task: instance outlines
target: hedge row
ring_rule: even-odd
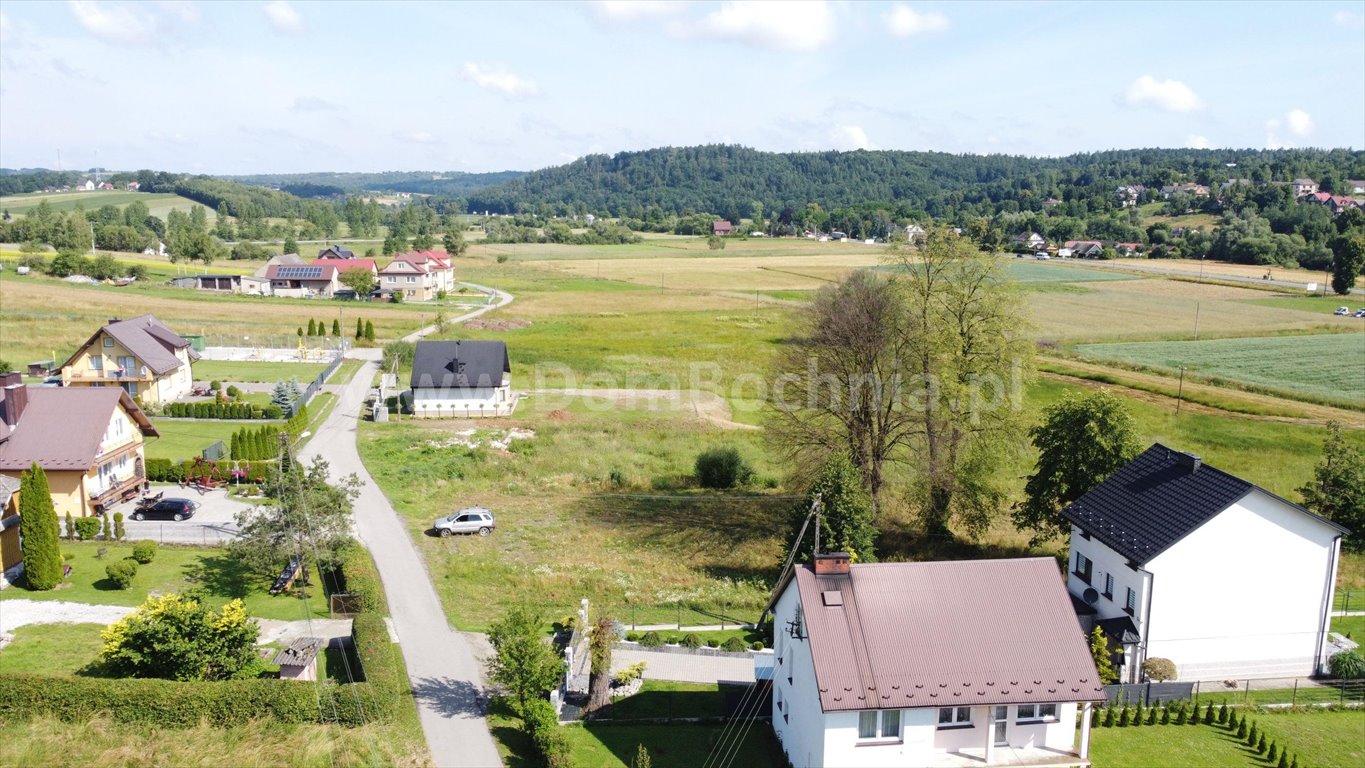
[[[144,463],[148,482],[166,482],[183,483],[189,475],[193,466],[193,461],[174,462],[168,459],[149,459]],[[247,465],[243,464],[234,468],[228,464],[219,464],[219,471],[222,476],[217,479],[225,482],[232,481],[255,484],[263,482],[269,469],[270,462]],[[233,476],[233,471],[240,471],[242,476]]]
[[[192,402],[194,403],[170,403],[165,405],[162,410],[164,416],[179,418],[210,419],[265,419],[278,420],[284,418],[283,410],[275,405],[259,406],[249,403]]]

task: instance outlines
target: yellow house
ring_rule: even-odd
[[[26,387],[16,373],[0,377],[0,469],[0,474],[16,480],[35,462],[45,470],[57,516],[86,516],[100,513],[106,508],[137,493],[145,484],[144,436],[159,436],[146,415],[125,390],[118,388],[64,388]]]
[[[172,331],[153,316],[149,314],[126,320],[113,319],[93,335],[61,367],[63,387],[121,387],[131,396],[148,405],[174,401],[191,393],[193,386],[191,363],[200,357],[185,339]]]
[[[22,570],[22,553],[20,547],[18,505],[20,485],[19,480],[0,474],[0,589],[4,589],[14,581]]]

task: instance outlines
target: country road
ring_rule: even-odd
[[[360,539],[374,557],[389,604],[392,622],[399,641],[433,763],[440,768],[501,766],[501,761],[485,720],[483,688],[479,664],[466,640],[450,627],[423,559],[408,534],[401,518],[361,463],[356,443],[359,422],[383,350],[357,348],[346,355],[366,362],[339,394],[335,409],[308,442],[299,457],[306,462],[319,455],[328,461],[334,477],[355,473],[362,483],[355,507],[355,526]],[[506,292],[472,285],[497,297],[495,302],[450,321],[459,323],[510,303],[514,298]],[[436,330],[430,325],[404,338],[413,342]]]

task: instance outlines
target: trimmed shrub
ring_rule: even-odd
[[[1176,667],[1171,660],[1159,657],[1152,657],[1143,662],[1140,669],[1146,678],[1153,681],[1160,682],[1175,680],[1177,676]]]
[[[1212,702],[1209,702],[1206,707],[1203,720],[1204,724],[1213,724],[1218,720]]]
[[[1250,727],[1246,740],[1247,745],[1251,747],[1255,747],[1257,743],[1258,732],[1256,724],[1253,722]]]
[[[76,519],[75,524],[76,530],[79,537],[82,541],[94,541],[98,536],[102,526],[102,519],[98,517],[83,517]]]
[[[1277,764],[1277,768],[1289,768],[1289,764],[1287,758],[1287,749],[1281,750]]]
[[[112,538],[112,531],[108,512],[105,512],[101,517],[101,526],[100,537],[107,541]]]
[[[1115,708],[1111,706],[1106,708],[1106,713],[1104,717],[1103,724],[1104,727],[1114,727],[1116,720]]]
[[[641,638],[639,642],[642,647],[652,648],[661,646],[665,643],[662,637],[657,631],[647,631]]]
[[[234,385],[229,385],[226,389],[226,394],[230,397],[234,399],[240,397],[242,393],[239,388]]]
[[[1170,707],[1168,706],[1162,708],[1160,720],[1160,725],[1168,725],[1171,721]]]
[[[625,640],[632,642],[638,642],[642,634],[633,631],[631,632],[627,632]]]
[[[1280,754],[1277,742],[1272,741],[1269,747],[1266,760],[1272,762],[1278,762]]]
[[[1239,739],[1245,739],[1248,735],[1248,728],[1245,716],[1244,717],[1238,720],[1238,725],[1236,730],[1236,734]]]
[[[706,647],[715,649],[720,647],[720,640],[713,638],[708,638],[706,641]]]
[[[1154,706],[1150,708],[1149,707],[1146,725],[1153,725],[1157,724],[1158,711],[1159,707],[1158,706]]]
[[[1091,709],[1090,724],[1092,728],[1099,726],[1101,717],[1100,712],[1100,707],[1094,707]]]
[[[755,641],[750,645],[750,649],[756,651],[761,651],[765,649],[765,645],[763,641]]]
[[[212,380],[209,384],[209,390],[213,392],[217,392],[222,389],[222,383],[218,380]]]
[[[1143,705],[1141,700],[1139,700],[1136,709],[1131,725],[1141,727],[1144,723],[1145,714]]]
[[[151,563],[155,558],[157,551],[157,546],[156,542],[148,540],[143,540],[136,543],[133,547],[132,558],[142,565]]]
[[[533,745],[547,768],[569,768],[572,764],[572,751],[567,739],[558,724],[554,708],[548,701],[537,699],[529,702],[523,715],[523,721],[530,734]]]
[[[1268,748],[1267,740],[1264,733],[1261,733],[1257,742],[1256,747],[1258,754],[1265,754]]]
[[[1201,721],[1201,717],[1199,707],[1197,703],[1193,703],[1192,706],[1188,722],[1189,725],[1199,725]]]
[[[63,579],[62,559],[60,554],[57,519],[45,472],[35,461],[28,472],[21,473],[21,488],[19,502],[19,514],[25,522],[20,544],[25,564],[25,581],[29,589],[37,591],[51,590]]]
[[[130,587],[138,569],[138,563],[129,557],[106,566],[106,576],[121,590],[125,590]]]
[[[1220,707],[1218,711],[1217,720],[1219,724],[1228,724],[1229,711],[1225,702]]]
[[[1185,725],[1187,721],[1187,714],[1184,702],[1182,702],[1177,709],[1177,711],[1174,722],[1175,725]]]
[[[721,647],[723,650],[733,652],[740,652],[745,651],[747,646],[745,645],[744,641],[737,637],[733,637],[733,636],[724,641]]]
[[[1117,723],[1118,727],[1128,727],[1131,722],[1130,707],[1124,706]]]
[[[729,447],[707,449],[697,456],[694,468],[696,479],[703,488],[726,489],[747,484],[753,478],[753,469],[743,458],[737,449]]]
[[[681,639],[681,645],[690,649],[696,649],[701,647],[702,643],[701,637],[695,633],[688,633]]]
[[[65,538],[75,541],[76,536],[76,530],[73,515],[68,511],[65,516]]]

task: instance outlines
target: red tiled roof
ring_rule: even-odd
[[[94,465],[106,430],[116,407],[121,404],[144,434],[150,436],[159,435],[148,418],[125,391],[116,387],[83,387],[67,388],[27,387],[28,403],[10,437],[0,447],[0,471],[26,471],[35,461],[47,471],[60,470],[87,471]]]
[[[816,575],[808,565],[795,571],[823,711],[1104,700],[1104,691],[1054,558],[1028,558],[1016,559],[852,565],[848,575]],[[826,599],[826,592],[837,592],[840,599]]]

